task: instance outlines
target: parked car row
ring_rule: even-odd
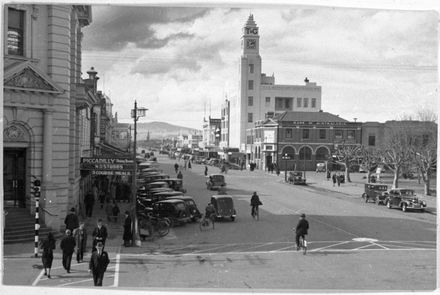
[[[388,189],[387,185],[383,184],[371,183],[366,183],[364,192],[361,197],[367,202],[373,201],[374,203],[386,205],[390,209],[394,208],[398,208],[405,212],[409,210],[417,210],[422,212],[427,208],[427,204],[424,200],[420,200],[417,196],[413,189],[403,188]]]

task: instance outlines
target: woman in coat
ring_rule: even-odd
[[[42,261],[44,269],[45,270],[44,275],[47,275],[49,279],[50,277],[51,279],[50,273],[52,265],[53,259],[53,251],[55,248],[56,242],[54,237],[52,233],[50,232],[49,232],[46,239],[42,241],[40,247],[43,251],[42,256]]]

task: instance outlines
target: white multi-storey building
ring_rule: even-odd
[[[305,85],[276,85],[274,75],[268,76],[262,72],[262,60],[259,53],[260,41],[259,30],[251,14],[243,28],[242,43],[242,52],[239,67],[239,93],[236,99],[231,99],[230,110],[229,147],[239,147],[241,151],[246,151],[246,130],[254,127],[256,122],[264,119],[269,116],[286,111],[305,112],[318,112],[321,108],[321,87],[305,78]]]

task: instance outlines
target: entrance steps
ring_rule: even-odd
[[[28,209],[24,208],[5,207],[4,226],[4,234],[3,238],[4,244],[10,244],[17,243],[30,242],[35,240],[35,217],[30,214]],[[47,236],[47,235],[50,230],[51,229],[40,223],[39,235],[40,239]],[[57,236],[57,233],[54,232],[54,235]]]

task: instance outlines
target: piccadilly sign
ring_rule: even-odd
[[[125,158],[99,158],[83,157],[81,159],[81,163],[80,170],[92,170],[92,174],[97,175],[129,175],[127,174],[114,174],[117,172],[131,173],[134,169],[133,160]],[[103,174],[106,172],[111,174]]]

